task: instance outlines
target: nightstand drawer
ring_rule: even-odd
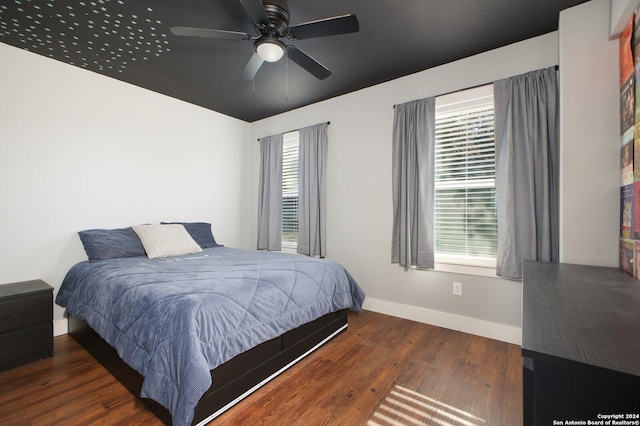
[[[0,338],[0,370],[2,370],[31,361],[42,358],[52,356],[53,334],[53,325],[51,321],[50,323],[1,335]]]
[[[51,292],[44,292],[29,295],[16,297],[6,300],[0,300],[0,333],[5,333],[35,326],[52,322],[53,303]]]
[[[27,281],[0,285],[0,371],[53,355],[53,288],[41,280]]]

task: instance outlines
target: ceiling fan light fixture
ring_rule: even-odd
[[[264,61],[271,62],[275,62],[281,59],[284,55],[286,49],[284,44],[277,39],[273,37],[261,37],[255,44],[255,48],[257,53]]]

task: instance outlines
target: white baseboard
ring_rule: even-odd
[[[437,326],[515,344],[521,345],[521,328],[513,326],[478,319],[419,307],[367,297],[364,304],[363,309]],[[68,319],[54,320],[53,334],[56,336],[68,333]]]
[[[521,345],[521,328],[517,327],[439,311],[367,297],[364,304],[363,309],[424,323],[480,336],[502,341],[518,345]]]
[[[60,319],[62,320],[57,320],[53,321],[53,337],[69,333],[68,332],[68,320],[66,319]]]

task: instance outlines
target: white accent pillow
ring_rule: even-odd
[[[176,256],[199,253],[203,251],[202,249],[189,234],[183,225],[179,224],[168,224],[164,225],[159,224],[143,225],[133,226],[132,228],[139,238],[149,259]]]

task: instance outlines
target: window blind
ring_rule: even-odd
[[[435,214],[436,254],[451,258],[492,260],[496,259],[497,245],[497,225],[495,179],[495,155],[493,98],[475,99],[470,105],[459,105],[436,115]]]
[[[299,157],[298,132],[293,132],[284,135],[283,146],[282,193],[282,224],[283,228],[282,233],[282,240],[283,246],[294,247],[297,245],[298,233],[298,159]]]

